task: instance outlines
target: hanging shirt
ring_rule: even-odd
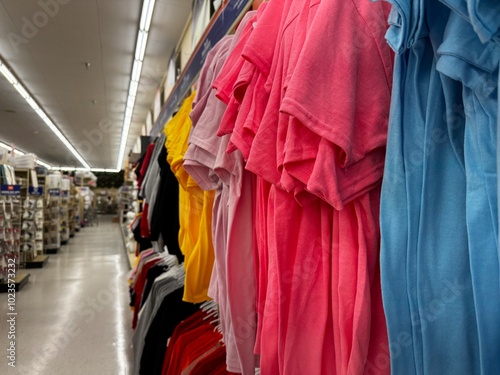
[[[221,41],[207,57],[207,61],[200,76],[199,86],[202,99],[207,89],[209,96],[203,109],[199,109],[204,101],[200,99],[195,106],[191,114],[194,128],[190,136],[190,145],[185,157],[185,168],[205,190],[217,188],[213,214],[213,235],[216,258],[209,295],[219,303],[222,328],[227,352],[227,366],[229,371],[245,374],[254,374],[256,362],[253,352],[255,341],[255,284],[253,264],[253,224],[251,180],[245,179],[241,154],[237,152],[228,155],[225,150],[229,140],[229,136],[218,137],[216,133],[227,105],[215,97],[215,90],[211,90],[210,74],[214,78],[221,69],[230,50],[229,44],[231,39]],[[240,24],[240,28],[244,28],[244,24]]]
[[[480,40],[484,43],[493,39],[498,43],[500,43],[500,8],[498,3],[494,0],[467,0],[468,17],[473,26],[474,29],[478,35]]]
[[[211,223],[214,191],[203,191],[183,168],[183,159],[188,146],[188,140],[191,129],[191,122],[189,115],[195,95],[194,93],[185,100],[179,111],[167,125],[165,129],[167,139],[166,146],[168,153],[168,162],[179,183],[179,216],[180,220],[179,241],[180,247],[185,257],[184,263],[186,270],[186,280],[184,294],[184,301],[189,302],[202,302],[208,299],[207,295],[214,259]]]
[[[297,164],[300,160],[301,143],[289,142],[290,148],[286,150],[288,163],[294,163],[296,178],[306,183],[310,191],[339,209],[346,203],[370,189],[382,177],[390,97],[392,66],[392,56],[383,39],[386,12],[383,5],[357,1],[339,8],[335,3],[321,3],[312,23],[302,51],[289,80],[281,110],[298,120],[309,129],[325,140],[317,140],[316,163],[311,167],[310,160],[315,151],[313,146],[305,150],[306,169],[304,173]],[[328,40],[335,41],[336,48],[324,49],[324,43]],[[321,31],[324,38],[314,38]],[[325,168],[331,169],[333,164],[334,170],[327,174]],[[335,19],[322,16],[331,13]],[[324,160],[330,160],[329,167],[325,165]],[[317,97],[331,99],[318,101]],[[327,27],[333,22],[336,27]],[[309,181],[304,181],[309,173]],[[325,59],[330,64],[324,64]],[[329,10],[322,9],[330,6]]]
[[[387,151],[381,202],[381,268],[383,297],[391,349],[391,369],[393,373],[417,374],[428,373],[481,374],[476,314],[471,281],[466,218],[466,182],[464,156],[464,117],[461,111],[463,104],[461,85],[436,71],[436,51],[442,42],[450,11],[439,2],[398,0],[390,2],[393,6],[389,19],[390,28],[386,36],[396,55]],[[373,368],[381,367],[383,363],[370,362]]]
[[[500,328],[496,323],[500,306],[500,265],[498,255],[498,213],[496,149],[497,127],[497,95],[498,67],[500,63],[500,46],[492,41],[483,44],[468,21],[458,13],[452,12],[448,22],[444,39],[438,50],[440,56],[437,66],[437,70],[462,83],[466,124],[464,142],[465,169],[467,190],[466,203],[466,213],[471,271],[480,347],[481,368],[483,373],[500,373],[500,362],[494,353],[500,350]]]
[[[158,156],[158,163],[160,166],[160,183],[158,196],[155,202],[152,215],[151,232],[151,241],[159,241],[160,237],[170,254],[177,256],[179,263],[183,262],[184,258],[179,245],[179,232],[180,228],[179,219],[179,184],[167,161],[167,150],[164,146]]]
[[[183,265],[171,267],[165,274],[158,277],[154,283],[149,297],[140,311],[138,323],[132,339],[134,351],[134,367],[133,374],[139,375],[141,367],[141,360],[146,342],[146,337],[155,318],[165,298],[172,293],[180,288],[184,285],[185,273]]]

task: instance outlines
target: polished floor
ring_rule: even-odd
[[[127,279],[129,271],[127,258],[123,246],[119,225],[111,222],[111,216],[102,216],[98,226],[84,228],[66,245],[55,255],[51,255],[49,261],[43,269],[25,270],[31,273],[30,283],[16,294],[16,309],[18,313],[16,320],[16,368],[8,367],[6,354],[8,347],[7,328],[7,294],[0,294],[0,375],[87,375],[91,374],[128,375],[132,368],[132,352],[130,346],[132,332],[131,327],[131,312],[128,306],[128,292]]]

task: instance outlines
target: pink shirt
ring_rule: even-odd
[[[330,221],[332,225],[331,268],[330,286],[331,290],[335,362],[336,373],[364,374],[367,361],[388,350],[378,276],[378,260],[379,242],[378,222],[379,188],[383,167],[391,84],[392,56],[384,41],[386,11],[385,4],[354,0],[346,2],[321,2],[311,23],[303,48],[290,76],[280,109],[290,117],[285,146],[284,169],[294,177],[305,184],[308,191],[334,207]],[[317,204],[313,199],[300,200],[306,209]],[[320,368],[311,367],[303,370],[309,373],[322,373]],[[379,373],[390,373],[389,368]]]
[[[339,210],[345,203],[366,191],[381,178],[382,174],[388,121],[392,71],[392,55],[384,39],[387,10],[386,4],[354,0],[341,3],[322,1],[312,23],[301,53],[290,78],[280,109],[326,140],[316,140],[319,165],[315,174],[309,164],[305,173],[312,174],[307,182],[308,190],[326,200]],[[349,174],[345,180],[343,173],[329,173],[323,177],[325,159],[332,165],[332,155],[336,166],[345,170],[352,167],[356,168],[356,173]],[[289,151],[292,156],[288,159],[290,163],[299,163],[301,150],[291,141]],[[311,147],[303,159],[310,161]],[[334,43],[335,48],[325,48],[325,43]],[[354,174],[356,187],[352,188]],[[324,151],[326,156],[321,156]]]
[[[265,9],[264,3],[262,10],[248,12],[244,17],[236,31],[230,51],[225,63],[212,85],[216,89],[218,98],[228,105],[232,92],[234,83],[240,71],[244,61],[241,55],[242,50],[245,44],[253,30],[252,23],[256,20],[257,14]]]
[[[270,93],[268,102],[258,128],[256,132],[248,158],[246,168],[273,184],[282,187],[280,182],[281,178],[281,174],[278,167],[281,163],[283,155],[283,148],[279,146],[284,142],[284,132],[278,133],[279,109],[283,93],[282,89],[283,85],[284,76],[293,46],[293,37],[296,26],[296,22],[304,5],[302,1],[294,1],[286,5],[286,10],[281,16],[281,30],[279,30],[275,50],[270,68],[270,73],[264,86]],[[261,26],[257,23],[257,29]]]
[[[199,117],[190,137],[190,146],[186,154],[184,168],[205,188],[217,187],[213,213],[213,238],[216,257],[209,293],[219,303],[221,320],[227,352],[227,371],[254,375],[256,360],[253,351],[255,343],[256,312],[255,303],[255,274],[253,262],[254,257],[253,178],[243,167],[244,162],[241,153],[235,152],[229,155],[225,152],[229,141],[229,135],[218,137],[216,132],[226,109],[226,104],[217,99],[215,90],[208,89],[209,93],[208,100],[196,102],[206,104],[200,111],[197,105],[194,109],[194,115]],[[212,85],[205,70],[213,70],[215,77],[221,68],[231,48],[229,44],[225,54],[214,55],[212,64],[208,56],[204,72],[200,77],[200,85],[204,86],[203,92]]]

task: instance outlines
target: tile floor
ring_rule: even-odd
[[[7,329],[7,294],[0,293],[0,375],[128,375],[132,368],[132,352],[130,346],[132,333],[127,280],[129,270],[118,223],[111,223],[111,216],[102,216],[98,226],[84,228],[71,239],[68,245],[62,246],[58,254],[52,255],[43,269],[25,270],[31,272],[30,283],[16,294],[16,309],[18,313],[16,325],[17,342],[16,369],[7,366],[6,354],[8,346]]]

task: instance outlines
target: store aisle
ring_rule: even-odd
[[[131,366],[131,314],[128,304],[128,291],[127,286],[128,264],[123,246],[119,225],[111,222],[111,215],[99,218],[99,226],[83,228],[69,243],[61,248],[59,254],[50,256],[49,262],[43,269],[28,270],[31,274],[30,283],[17,294],[17,364],[16,369],[8,368],[4,354],[7,347],[7,334],[6,330],[7,304],[6,294],[0,294],[1,329],[0,338],[2,353],[0,357],[0,374],[39,375],[83,375],[94,374],[127,375]]]

